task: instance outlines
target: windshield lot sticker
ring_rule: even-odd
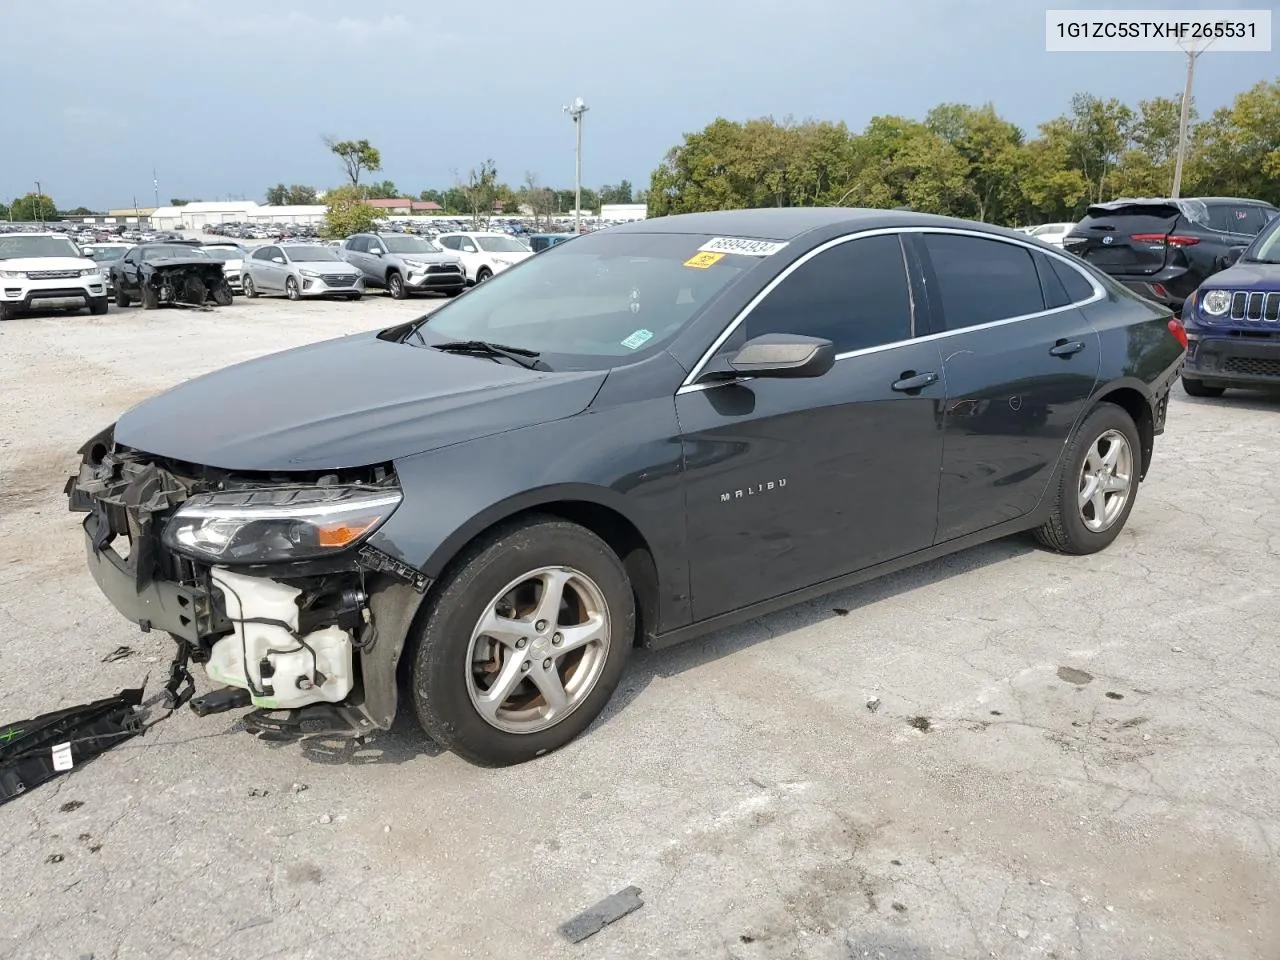
[[[768,256],[782,250],[788,243],[782,242],[726,237],[712,239],[698,248],[701,252],[729,253],[750,256]]]
[[[688,260],[684,262],[684,266],[693,268],[704,269],[708,268],[722,259],[726,255],[723,253],[709,252],[702,252],[696,254]]]
[[[640,329],[633,333],[620,343],[629,349],[634,350],[639,348],[653,337],[653,333],[646,329]]]

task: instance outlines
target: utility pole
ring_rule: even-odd
[[[1190,113],[1195,63],[1197,58],[1205,52],[1213,41],[1211,39],[1201,47],[1197,48],[1194,43],[1185,46],[1180,40],[1179,45],[1187,56],[1187,67],[1179,121],[1179,135],[1171,197],[1175,199],[1180,198],[1180,193],[1184,163],[1188,145]]]
[[[155,206],[158,210],[159,206],[158,185],[158,180],[155,168],[153,166],[153,185]]]
[[[44,225],[43,215],[42,194],[40,181],[34,181],[36,189],[36,194],[37,216],[40,226]]]
[[[580,233],[581,207],[581,168],[582,146],[582,120],[585,113],[589,109],[581,97],[577,97],[572,104],[563,107],[562,111],[569,114],[575,125],[575,194],[574,227],[575,236]]]

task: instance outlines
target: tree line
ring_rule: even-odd
[[[860,133],[839,122],[763,118],[740,122],[719,118],[671,149],[650,177],[649,216],[743,207],[832,206],[898,207],[1007,225],[1076,220],[1090,203],[1125,196],[1168,196],[1171,191],[1179,137],[1180,98],[1156,97],[1135,106],[1081,92],[1072,98],[1066,114],[1040,124],[1034,137],[999,115],[994,106],[943,103],[918,120],[897,116],[875,116]],[[1280,82],[1260,82],[1201,122],[1193,111],[1180,195],[1250,197],[1280,204]]]

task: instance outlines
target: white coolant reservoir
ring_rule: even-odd
[[[269,579],[238,574],[222,568],[212,568],[212,582],[223,593],[227,615],[233,622],[235,632],[215,642],[205,672],[216,683],[249,689],[254,706],[272,709],[291,709],[318,702],[339,702],[350,693],[353,683],[351,639],[347,631],[333,625],[303,636],[301,643],[294,635],[298,628],[298,608],[294,600],[301,591]],[[268,664],[265,677],[262,668],[264,658]],[[259,693],[269,688],[270,694]]]

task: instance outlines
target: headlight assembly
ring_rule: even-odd
[[[25,279],[27,275],[25,271],[0,270],[0,278],[9,279]]]
[[[197,495],[186,501],[165,525],[161,539],[168,547],[189,557],[213,564],[259,564],[318,558],[339,553],[367,538],[392,514],[403,498],[400,490],[335,486],[329,487],[279,488],[231,491]]]
[[[300,275],[310,278],[316,278],[321,277],[319,273],[315,271],[307,269],[300,269],[299,271]]]
[[[1211,316],[1223,316],[1230,308],[1231,296],[1226,290],[1210,290],[1204,294],[1201,300],[1201,310]]]

